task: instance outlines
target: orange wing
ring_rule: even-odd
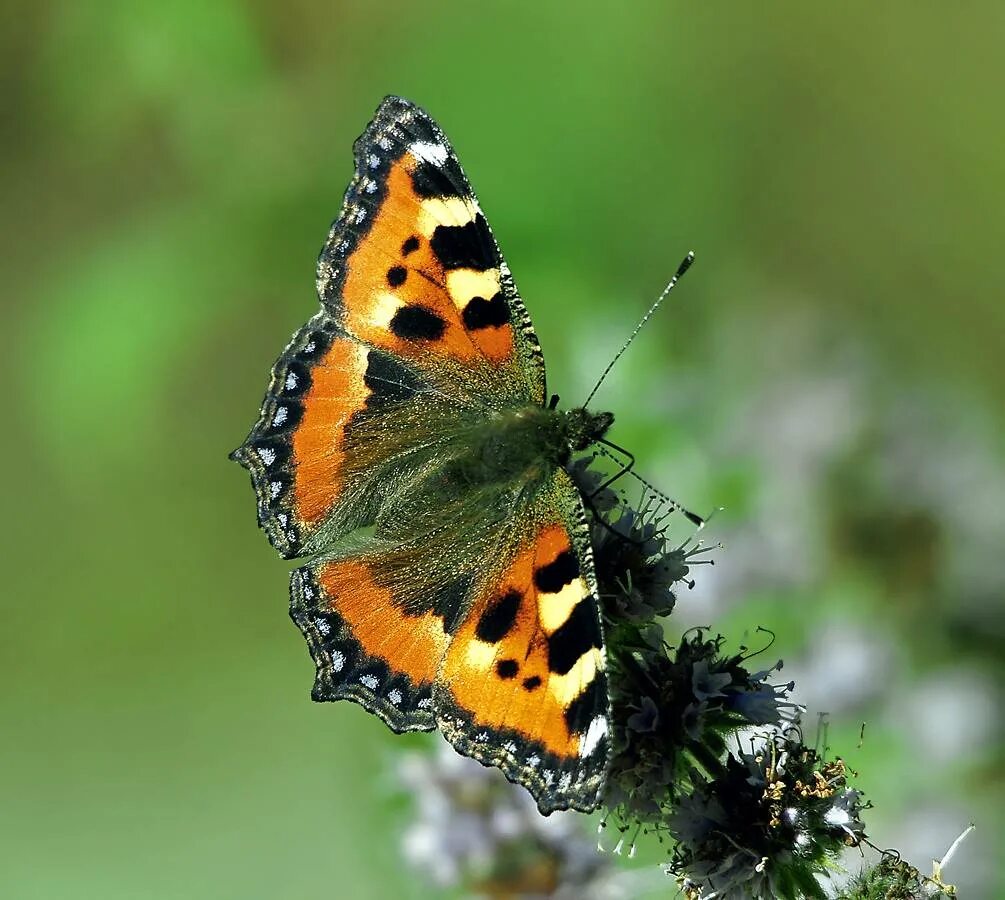
[[[565,522],[547,523],[517,555],[502,578],[479,597],[451,640],[438,676],[434,700],[439,728],[460,752],[501,768],[510,779],[525,785],[533,793],[542,812],[571,807],[587,811],[596,807],[607,770],[609,750],[609,708],[603,637],[589,551],[577,551]]]
[[[317,668],[312,697],[319,701],[346,699],[359,703],[382,719],[394,731],[432,730],[435,726],[431,694],[436,672],[449,640],[442,617],[431,610],[409,613],[396,599],[392,591],[380,582],[380,558],[351,557],[306,566],[293,572],[291,579],[291,616],[304,633]]]
[[[291,575],[291,615],[305,634],[317,667],[316,700],[352,699],[378,715],[395,731],[441,729],[459,751],[499,768],[532,791],[541,809],[595,809],[607,769],[609,706],[595,577],[580,497],[561,468],[536,500],[487,517],[484,524],[463,495],[445,509],[432,536],[425,521],[405,522],[395,533],[414,535],[410,546],[388,546],[377,539],[332,553],[338,541],[355,528],[376,523],[392,489],[394,515],[417,516],[411,494],[442,461],[436,454],[463,441],[461,428],[474,428],[493,411],[545,403],[544,362],[529,319],[473,193],[445,136],[428,116],[406,100],[387,98],[355,146],[356,172],[318,263],[318,288],[323,308],[294,337],[275,365],[258,423],[233,457],[251,471],[261,525],[282,555],[325,554]]]
[[[318,263],[318,294],[341,328],[370,344],[426,367],[461,364],[462,376],[496,393],[515,394],[530,403],[545,402],[544,363],[531,323],[476,198],[447,139],[432,119],[416,106],[399,98],[387,97],[355,147],[357,173],[347,192],[342,214],[334,226]]]
[[[259,521],[273,544],[286,559],[319,551],[356,527],[372,523],[380,494],[378,480],[381,464],[408,448],[370,439],[365,447],[353,443],[352,431],[363,419],[379,417],[390,406],[410,405],[413,422],[436,397],[441,420],[452,417],[448,408],[484,410],[545,401],[544,363],[530,321],[474,195],[444,134],[424,112],[406,101],[389,96],[355,146],[356,172],[318,263],[318,288],[323,307],[294,337],[276,363],[258,422],[232,457],[250,470],[258,501]]]
[[[429,394],[420,377],[400,361],[341,332],[326,314],[320,312],[295,335],[275,366],[260,416],[245,443],[230,456],[250,470],[258,501],[258,519],[273,545],[286,559],[314,552],[356,527],[372,522],[378,495],[367,478],[347,479],[357,452],[352,443],[353,428],[384,414],[389,407],[404,403],[421,404]]]
[[[485,557],[465,558],[470,569],[447,576],[441,560],[422,555],[420,546],[397,545],[315,562],[293,573],[291,615],[306,636],[317,670],[313,695],[316,700],[351,699],[382,718],[395,732],[439,728],[458,751],[498,768],[531,791],[543,813],[570,807],[590,811],[598,804],[609,760],[609,705],[603,636],[591,553],[574,486],[564,471],[557,471],[553,490],[533,512],[535,524],[522,543],[503,531],[494,536],[500,563],[494,567]]]

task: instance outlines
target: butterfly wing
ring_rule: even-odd
[[[354,147],[356,171],[318,263],[318,289],[323,309],[295,335],[275,365],[258,422],[232,457],[250,470],[258,501],[258,519],[273,545],[286,559],[317,552],[357,527],[371,522],[385,486],[407,479],[409,470],[421,469],[441,435],[426,435],[427,453],[417,448],[418,434],[398,435],[398,440],[372,440],[381,420],[408,403],[412,422],[458,424],[515,403],[543,403],[545,395],[544,359],[528,316],[472,190],[447,139],[429,116],[406,100],[388,96]]]
[[[517,531],[515,553],[509,555],[503,573],[476,592],[464,618],[451,637],[436,680],[434,700],[438,726],[455,748],[487,765],[498,766],[508,778],[529,788],[543,813],[570,807],[588,812],[597,807],[609,763],[609,707],[604,640],[589,534],[579,493],[564,470],[556,470],[551,488],[541,499],[526,535]]]
[[[453,507],[442,511],[447,523],[439,534],[411,545],[406,541],[383,547],[375,539],[363,550],[313,562],[293,573],[291,614],[306,636],[317,670],[313,694],[316,700],[351,699],[378,715],[395,731],[429,730],[437,726],[460,752],[501,769],[508,778],[529,788],[544,813],[569,807],[589,811],[597,806],[609,760],[609,708],[603,636],[591,550],[580,497],[565,470],[556,470],[550,486],[506,523],[495,523],[472,536],[471,522],[457,523]]]
[[[294,571],[291,577],[291,617],[304,634],[317,669],[312,698],[318,701],[350,699],[378,716],[395,732],[432,730],[436,727],[432,704],[432,689],[438,667],[449,640],[442,615],[432,607],[410,611],[389,585],[388,573],[394,554],[366,553],[318,561]]]
[[[366,342],[423,365],[462,364],[468,383],[478,383],[492,393],[511,382],[532,402],[544,403],[545,391],[543,358],[533,327],[478,202],[450,144],[438,125],[416,105],[397,97],[385,98],[369,126],[355,144],[356,174],[347,191],[342,211],[321,253],[318,265],[318,294],[342,329]]]

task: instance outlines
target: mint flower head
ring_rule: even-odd
[[[798,707],[787,698],[792,684],[774,685],[769,680],[782,664],[753,673],[747,669],[744,655],[722,653],[723,637],[710,638],[702,628],[686,633],[674,648],[664,643],[611,647],[612,691],[614,704],[615,748],[606,801],[619,818],[664,828],[680,795],[688,790],[698,770],[718,771],[731,735],[753,726],[780,725],[796,714]]]
[[[804,745],[798,728],[794,727],[766,736],[748,752],[730,754],[715,775],[692,773],[690,794],[681,797],[666,821],[676,845],[666,871],[677,879],[689,900],[742,900],[753,897],[790,899],[827,897],[820,880],[832,871],[844,849],[860,845],[866,835],[860,816],[863,805],[860,792],[848,786],[849,771],[841,759],[826,760],[814,750]]]
[[[413,814],[402,834],[402,854],[411,868],[441,890],[461,891],[466,896],[495,897],[534,897],[570,900],[628,900],[638,894],[638,875],[616,868],[610,856],[599,854],[576,813],[558,812],[542,817],[527,790],[506,780],[499,771],[457,754],[446,742],[440,741],[432,753],[411,752],[400,758],[396,778],[413,798]],[[647,887],[658,886],[658,881],[646,878]]]
[[[596,458],[585,458],[572,463],[569,472],[586,500],[586,508],[599,593],[603,604],[608,631],[650,625],[657,619],[671,614],[676,604],[676,586],[693,587],[689,569],[696,565],[714,564],[707,556],[707,547],[696,537],[702,526],[680,545],[673,545],[668,538],[668,523],[678,509],[672,502],[647,488],[637,503],[631,503],[613,489],[603,486],[611,479],[593,466]]]

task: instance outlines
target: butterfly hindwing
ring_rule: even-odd
[[[431,730],[435,727],[431,696],[436,673],[448,640],[443,628],[443,619],[428,610],[412,615],[397,602],[391,590],[379,583],[380,557],[357,556],[319,562],[296,570],[291,577],[291,616],[303,632],[316,666],[316,678],[312,696],[319,701],[350,699],[381,718],[395,732]]]
[[[388,461],[380,446],[369,441],[367,458],[361,461],[355,436],[404,403],[420,409],[425,388],[421,377],[402,361],[343,332],[323,311],[297,332],[273,368],[271,381],[257,422],[246,441],[231,456],[250,470],[258,499],[259,522],[278,551],[288,559],[319,550],[350,530],[372,521],[377,496],[373,485],[383,473],[379,463]]]
[[[607,768],[609,714],[604,643],[592,558],[579,498],[566,472],[557,470],[551,487],[525,516],[499,525],[484,538],[498,549],[494,564],[470,552],[461,555],[468,567],[451,578],[437,562],[402,544],[384,548],[374,539],[358,552],[319,560],[293,572],[291,615],[306,637],[317,669],[313,695],[316,700],[351,699],[381,718],[395,731],[429,730],[437,726],[460,752],[500,768],[510,779],[527,786],[544,812],[571,807],[586,810],[595,808]],[[461,538],[448,527],[442,537],[447,541]]]

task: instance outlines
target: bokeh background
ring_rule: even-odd
[[[0,39],[4,385],[2,626],[0,630],[0,896],[15,898],[258,898],[439,896],[403,864],[398,835],[409,810],[393,774],[401,741],[353,705],[312,706],[310,659],[286,615],[286,570],[256,528],[247,475],[225,459],[253,423],[272,361],[294,329],[314,311],[313,262],[351,174],[351,145],[385,92],[402,93],[427,107],[452,137],[515,273],[548,357],[551,386],[569,403],[580,399],[689,248],[699,257],[677,293],[624,358],[598,399],[618,415],[614,438],[633,449],[648,477],[697,510],[726,506],[709,531],[727,547],[682,598],[670,628],[710,623],[738,643],[765,625],[810,711],[831,711],[830,745],[849,759],[875,806],[870,834],[925,867],[972,820],[980,826],[948,874],[971,897],[1003,897],[1001,715],[1005,382],[1005,120],[1000,113],[1005,15],[1000,4],[813,4],[369,3],[365,2],[121,2],[4,4]]]

